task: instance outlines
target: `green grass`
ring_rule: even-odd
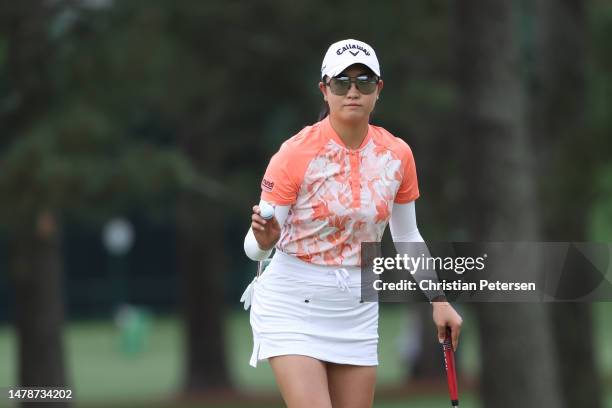
[[[67,326],[65,339],[70,380],[80,407],[115,407],[188,408],[203,407],[203,404],[181,404],[169,402],[182,383],[183,361],[183,340],[179,320],[172,318],[158,318],[153,323],[144,352],[134,356],[125,356],[119,352],[117,333],[111,322],[73,322]],[[226,326],[227,355],[231,374],[237,388],[245,392],[277,393],[271,369],[267,363],[261,361],[257,369],[248,366],[252,341],[247,311],[234,311],[228,315]],[[381,307],[378,388],[400,384],[404,374],[402,361],[398,356],[397,338],[410,331],[411,321],[405,305],[385,305]],[[596,340],[598,362],[607,377],[612,373],[612,348],[607,340],[612,337],[612,327],[609,323],[612,303],[600,303],[595,306]],[[0,387],[15,383],[16,346],[14,333],[11,327],[2,327],[0,331]],[[464,311],[465,322],[461,346],[461,369],[471,374],[477,374],[478,367],[476,329],[473,319]],[[406,398],[401,400],[376,400],[375,408],[418,407],[422,408],[448,406],[448,398],[445,393],[439,396]],[[480,407],[476,396],[464,392],[461,396],[463,407]],[[212,408],[237,408],[245,405],[208,405]],[[612,394],[607,405],[612,408]],[[274,405],[265,404],[260,406],[274,408]]]
[[[374,404],[374,408],[437,408],[450,406],[449,399],[442,397],[417,397],[396,401],[382,401],[376,400]],[[113,404],[112,408],[204,408],[244,408],[244,405],[203,405],[202,403],[186,404],[161,404],[140,404]],[[461,398],[461,406],[467,408],[477,408],[481,406],[470,396]],[[249,404],[247,408],[285,408],[285,404],[272,405],[268,404],[254,405]],[[77,408],[98,408],[107,407],[107,405],[77,405]]]
[[[99,401],[108,400],[152,399],[165,397],[178,386],[180,377],[181,343],[177,322],[169,319],[160,319],[154,323],[144,354],[128,357],[118,352],[117,332],[109,322],[96,322],[74,323],[67,328],[65,340],[70,384],[74,386],[75,397],[81,400]],[[0,386],[16,383],[14,366],[16,353],[15,340],[12,330],[6,328],[0,331],[0,361],[9,361],[0,367]]]

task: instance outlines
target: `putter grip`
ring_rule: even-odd
[[[453,407],[459,407],[458,392],[456,374],[454,354],[452,347],[452,345],[450,329],[447,328],[446,332],[446,336],[443,345],[446,372],[450,398]]]

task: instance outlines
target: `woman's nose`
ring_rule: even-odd
[[[347,93],[347,96],[359,96],[360,93],[355,82],[351,82],[350,85],[349,89]]]

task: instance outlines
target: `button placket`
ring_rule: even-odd
[[[359,151],[349,151],[350,165],[351,168],[350,181],[352,196],[352,205],[355,209],[360,207],[360,188],[361,190],[360,181],[360,176]]]

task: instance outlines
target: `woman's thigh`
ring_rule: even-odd
[[[327,368],[327,372],[330,396],[333,408],[368,408],[372,407],[376,380],[376,366],[361,366],[340,364],[328,363]]]
[[[280,356],[270,357],[268,360],[272,368],[281,393],[285,402],[289,408],[332,408],[329,392],[326,368],[326,363],[311,357],[299,355],[284,355]]]

